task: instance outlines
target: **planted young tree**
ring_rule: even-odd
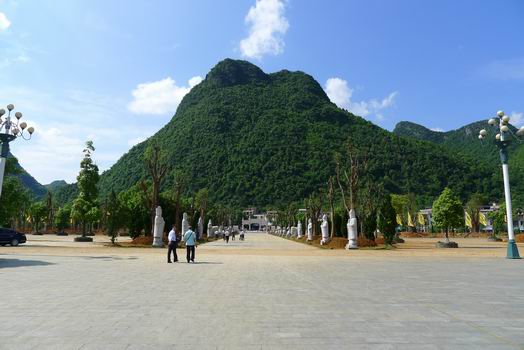
[[[145,150],[144,158],[152,183],[152,189],[150,203],[151,228],[154,227],[156,208],[159,204],[159,199],[160,187],[168,169],[168,164],[166,152],[161,148],[159,144],[154,141],[152,141]]]
[[[313,193],[305,200],[305,204],[308,216],[311,220],[313,224],[313,236],[317,235],[317,231],[318,219],[322,211],[323,203],[323,194],[320,190],[317,194]],[[306,225],[307,228],[307,222]]]
[[[347,165],[343,164],[340,154],[335,156],[336,170],[336,178],[341,194],[343,203],[349,218],[350,212],[353,209],[359,215],[358,199],[357,196],[360,179],[362,172],[366,170],[367,166],[367,157],[366,152],[357,148],[350,142],[347,143]]]
[[[75,238],[75,241],[92,241],[92,238],[86,236],[87,225],[97,217],[97,205],[98,191],[97,186],[99,179],[99,171],[98,166],[93,162],[92,155],[95,150],[92,141],[87,141],[85,149],[83,150],[84,156],[80,165],[81,170],[77,178],[77,185],[79,193],[77,198],[73,202],[71,216],[82,224],[82,236]]]
[[[386,195],[383,199],[378,214],[377,226],[384,238],[385,244],[388,245],[394,244],[393,243],[396,231],[396,213],[391,203],[391,195]]]
[[[497,240],[499,240],[498,235],[504,231],[506,230],[506,208],[505,204],[501,204],[503,205],[500,205],[499,209],[488,214],[489,219],[492,221],[492,228],[493,230],[492,239]]]
[[[439,247],[458,247],[457,243],[449,241],[449,230],[464,226],[464,212],[462,204],[460,200],[452,191],[452,190],[446,187],[441,194],[433,204],[432,212],[433,220],[436,226],[445,231],[445,242],[439,242]]]
[[[42,222],[46,219],[47,215],[47,208],[45,203],[43,202],[34,202],[29,208],[29,214],[30,220],[34,230],[34,234],[40,234],[40,229]]]
[[[331,223],[330,236],[331,240],[335,235],[335,210],[334,205],[335,195],[334,182],[335,180],[333,176],[331,176],[328,181],[328,199],[330,211],[330,217]]]
[[[199,211],[200,218],[202,219],[202,223],[205,231],[206,227],[204,220],[205,220],[205,216],[208,205],[209,196],[209,192],[207,188],[202,188],[196,193],[195,198],[195,204]]]
[[[68,226],[71,218],[71,207],[70,205],[66,205],[66,206],[59,208],[54,217],[54,224],[60,235],[65,235],[65,230]]]
[[[106,210],[106,233],[111,239],[112,244],[115,244],[115,241],[118,234],[118,231],[121,227],[123,222],[122,221],[121,205],[115,192],[112,190],[107,201]]]
[[[482,206],[486,203],[486,198],[482,194],[478,193],[473,193],[470,197],[466,205],[466,210],[469,215],[471,219],[472,232],[480,232],[480,210]]]
[[[183,171],[178,169],[173,171],[172,175],[174,179],[173,190],[173,199],[175,203],[175,223],[177,231],[180,232],[181,230],[181,215],[182,217],[181,209],[182,195],[185,189],[188,182],[188,175]]]
[[[46,221],[45,220],[46,228],[44,229],[51,229],[53,228],[54,220],[54,212],[53,201],[53,197],[52,193],[48,190],[45,201],[46,205],[47,214]],[[48,225],[50,226],[48,228],[47,225]]]
[[[127,227],[130,238],[137,238],[143,231],[148,233],[147,228],[150,224],[149,217],[149,206],[144,206],[143,200],[139,186],[138,185],[133,186],[126,191],[120,192],[118,195],[118,199],[121,205],[121,213],[124,226]]]

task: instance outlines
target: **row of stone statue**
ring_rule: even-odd
[[[348,237],[348,242],[345,249],[358,249],[357,234],[357,221],[354,209],[351,209],[347,225]],[[283,237],[296,238],[300,239],[304,237],[302,222],[298,221],[298,225],[285,228],[277,228],[275,232],[278,235]],[[321,231],[321,239],[320,244],[325,245],[329,243],[330,239],[328,219],[325,213],[322,218]],[[307,241],[313,241],[313,223],[311,218],[309,218],[307,228]]]
[[[163,237],[165,225],[165,222],[162,216],[162,210],[159,205],[156,209],[155,221],[153,233],[153,247],[163,247]],[[207,233],[208,237],[214,237],[222,234],[222,229],[217,226],[213,226],[211,219],[208,222],[207,229],[208,227]],[[181,234],[182,236],[188,231],[190,226],[188,220],[187,213],[183,213],[183,216],[181,228]],[[197,239],[202,239],[204,232],[203,222],[202,218],[199,218],[196,234],[197,234]]]

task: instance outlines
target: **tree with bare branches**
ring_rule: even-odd
[[[150,204],[152,228],[154,225],[155,211],[159,203],[159,199],[160,187],[169,167],[168,164],[166,152],[161,147],[158,143],[153,141],[148,146],[144,154],[144,160],[152,182],[152,190]]]
[[[336,178],[341,194],[343,203],[349,217],[351,209],[354,209],[358,214],[358,188],[360,180],[360,177],[367,168],[367,154],[362,150],[357,148],[350,142],[347,143],[347,156],[348,164],[346,165],[342,164],[341,156],[338,153],[335,157],[336,169]]]

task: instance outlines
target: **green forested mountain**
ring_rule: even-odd
[[[465,126],[458,129],[445,132],[433,131],[425,127],[415,123],[404,121],[397,124],[393,132],[398,135],[428,141],[440,145],[462,157],[475,160],[484,167],[488,167],[493,173],[493,190],[492,199],[503,199],[502,177],[500,167],[500,161],[498,149],[495,144],[495,139],[496,129],[487,124],[487,120],[482,120]],[[510,177],[512,189],[512,196],[516,206],[524,207],[524,144],[516,140],[509,146],[510,162]],[[477,138],[481,129],[486,129],[488,132],[488,137],[481,141]],[[514,133],[517,129],[510,125]]]
[[[406,137],[400,137],[335,106],[328,98],[320,85],[310,76],[302,72],[282,71],[268,75],[249,62],[227,59],[220,62],[210,71],[205,80],[185,96],[172,120],[150,139],[134,147],[101,176],[100,185],[101,195],[107,195],[112,189],[117,192],[127,189],[146,176],[143,154],[148,143],[154,141],[167,150],[171,169],[181,169],[190,176],[190,193],[207,186],[212,200],[240,206],[255,205],[260,206],[277,205],[301,200],[323,185],[335,171],[334,152],[345,154],[345,145],[349,141],[354,145],[368,149],[369,169],[366,175],[384,182],[386,189],[395,193],[413,192],[430,199],[436,197],[445,186],[450,186],[465,199],[471,192],[480,191],[492,194],[492,174],[488,168],[467,157],[458,156],[444,147]],[[168,178],[163,185],[165,190],[172,185],[172,178]]]
[[[475,158],[480,161],[498,164],[499,158],[497,147],[495,145],[495,139],[496,129],[487,124],[487,119],[469,124],[458,129],[445,132],[434,131],[415,123],[404,121],[398,123],[393,131],[396,135],[409,137],[442,145],[455,152]],[[478,139],[479,131],[485,128],[488,132],[488,137],[481,141]],[[519,143],[515,143],[510,147],[513,151],[521,145]],[[511,126],[514,132],[516,132],[516,128]]]

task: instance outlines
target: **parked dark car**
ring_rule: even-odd
[[[25,234],[16,231],[11,229],[4,228],[0,228],[0,245],[3,246],[9,244],[12,246],[17,246],[22,243],[26,243],[26,238]]]

